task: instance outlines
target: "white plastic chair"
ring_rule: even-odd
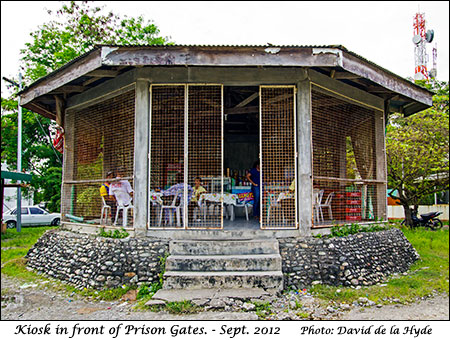
[[[230,220],[233,221],[234,221],[235,217],[235,213],[234,209],[243,207],[245,210],[246,218],[247,222],[249,220],[248,213],[248,207],[253,205],[249,203],[244,201],[238,201],[236,205],[230,205]]]
[[[317,207],[319,210],[322,221],[324,221],[323,212],[322,208],[325,207],[325,208],[328,207],[329,215],[330,219],[333,220],[332,210],[331,206],[331,202],[334,195],[334,192],[331,192],[327,197],[327,198],[324,204],[319,203]]]
[[[314,222],[320,223],[320,212],[319,207],[321,203],[323,196],[324,192],[323,188],[322,190],[316,190],[316,188],[313,192],[314,195],[313,200],[314,200],[313,205],[313,216]]]
[[[279,207],[281,208],[281,206],[278,201],[275,194],[273,193],[269,193],[268,196],[269,202],[268,213],[267,211],[268,216],[267,221],[269,225],[270,222],[270,213],[273,208]],[[286,222],[283,209],[281,209],[282,214],[282,219],[284,225]]]
[[[206,222],[206,218],[207,214],[212,217],[215,216],[215,212],[217,207],[218,213],[220,216],[220,210],[223,205],[223,211],[225,215],[225,218],[228,219],[228,213],[226,205],[223,204],[223,202],[214,202],[205,200],[202,202],[203,208],[204,219]]]
[[[177,192],[174,196],[174,197],[171,204],[169,205],[161,205],[160,209],[160,213],[158,226],[161,226],[162,222],[162,218],[164,210],[167,209],[169,213],[169,224],[173,226],[173,221],[172,214],[173,210],[175,211],[177,222],[177,227],[181,226],[181,210],[182,206],[181,201],[180,192]],[[177,205],[177,200],[178,200],[178,204]]]
[[[118,219],[120,209],[121,211],[122,209],[122,214],[123,224],[122,222],[123,227],[127,227],[128,211],[130,209],[134,209],[134,207],[130,202],[130,204],[126,206],[118,204],[116,214],[115,220],[113,225],[116,226]]]
[[[108,209],[110,213],[111,211],[111,206],[107,204],[103,196],[101,197],[102,199],[103,205],[101,211],[101,213],[100,224],[103,225],[103,221],[104,219],[104,223],[107,224],[108,216],[109,216]]]
[[[201,219],[199,220],[198,213],[200,213],[200,216],[204,214],[202,213],[203,209],[202,206],[199,201],[198,203],[197,201],[197,205],[194,207],[193,212],[193,217],[194,221],[202,221],[201,220]]]

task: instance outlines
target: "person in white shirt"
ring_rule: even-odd
[[[110,194],[114,195],[116,199],[118,205],[127,206],[131,204],[133,196],[133,190],[128,180],[122,180],[116,181],[111,182],[109,192],[110,190]],[[123,172],[120,168],[117,172],[117,178],[123,177]]]

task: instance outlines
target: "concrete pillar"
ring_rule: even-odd
[[[305,236],[310,234],[312,225],[312,149],[312,136],[311,103],[311,84],[309,78],[297,82],[297,149],[298,153],[297,164],[297,174],[296,187],[298,200],[297,204],[298,206],[299,230],[301,235]]]
[[[134,196],[133,200],[134,210],[134,226],[136,236],[145,236],[147,227],[148,192],[148,166],[149,162],[148,158],[149,148],[149,107],[150,103],[149,82],[146,80],[136,80],[135,103],[135,119],[134,154]]]
[[[387,181],[386,151],[385,144],[385,113],[380,110],[375,110],[374,113],[375,120],[374,124],[375,142],[376,171],[376,180],[383,181]],[[377,199],[376,209],[375,213],[377,218],[381,218],[383,220],[387,220],[387,184],[376,184],[376,201]]]
[[[62,220],[65,220],[65,214],[73,214],[72,208],[75,203],[75,193],[73,185],[67,184],[65,182],[74,180],[75,178],[76,167],[75,138],[75,120],[76,112],[66,112],[64,122],[64,140],[63,163],[61,194],[61,214]]]

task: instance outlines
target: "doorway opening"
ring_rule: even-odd
[[[260,90],[258,86],[224,86],[224,130],[224,154],[223,158],[224,180],[224,191],[237,195],[238,201],[236,204],[229,204],[224,207],[226,217],[223,221],[224,229],[252,229],[256,230],[260,229],[260,224],[258,218],[254,216],[253,212],[255,207],[253,195],[251,191],[251,184],[247,178],[247,174],[253,166],[255,162],[259,163],[260,147],[260,123],[259,119],[260,107],[259,92]]]

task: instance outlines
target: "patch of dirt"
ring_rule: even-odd
[[[147,311],[136,311],[132,309],[135,303],[135,291],[131,291],[129,295],[122,299],[113,302],[95,301],[74,294],[70,296],[65,293],[46,287],[42,283],[34,284],[25,284],[14,279],[2,275],[1,280],[2,293],[1,302],[1,320],[8,320],[160,320],[257,320],[258,318],[255,312],[238,312],[219,310],[211,310],[189,315],[174,315],[164,311],[158,313]],[[319,307],[318,301],[312,296],[304,296],[301,300],[304,309],[314,320],[445,320],[449,320],[449,296],[439,295],[422,301],[406,305],[399,304],[367,307],[351,306],[345,310],[341,309],[337,311]],[[283,310],[291,297],[276,298],[272,303],[274,310]],[[280,312],[286,314],[285,319],[292,319],[288,313]],[[276,308],[279,303],[281,308]]]
[[[2,275],[1,279],[2,297],[1,320],[122,320],[233,320],[257,320],[256,313],[234,312],[203,312],[193,315],[175,315],[165,312],[136,311],[131,309],[135,303],[121,300],[111,302],[101,301],[91,301],[87,298],[72,296],[46,288],[41,285],[28,285],[9,278]]]
[[[392,305],[385,305],[379,308],[375,306],[361,309],[359,308],[354,308],[346,314],[341,317],[342,320],[449,320],[449,297],[444,295],[438,295],[431,298],[407,305],[396,304]]]

